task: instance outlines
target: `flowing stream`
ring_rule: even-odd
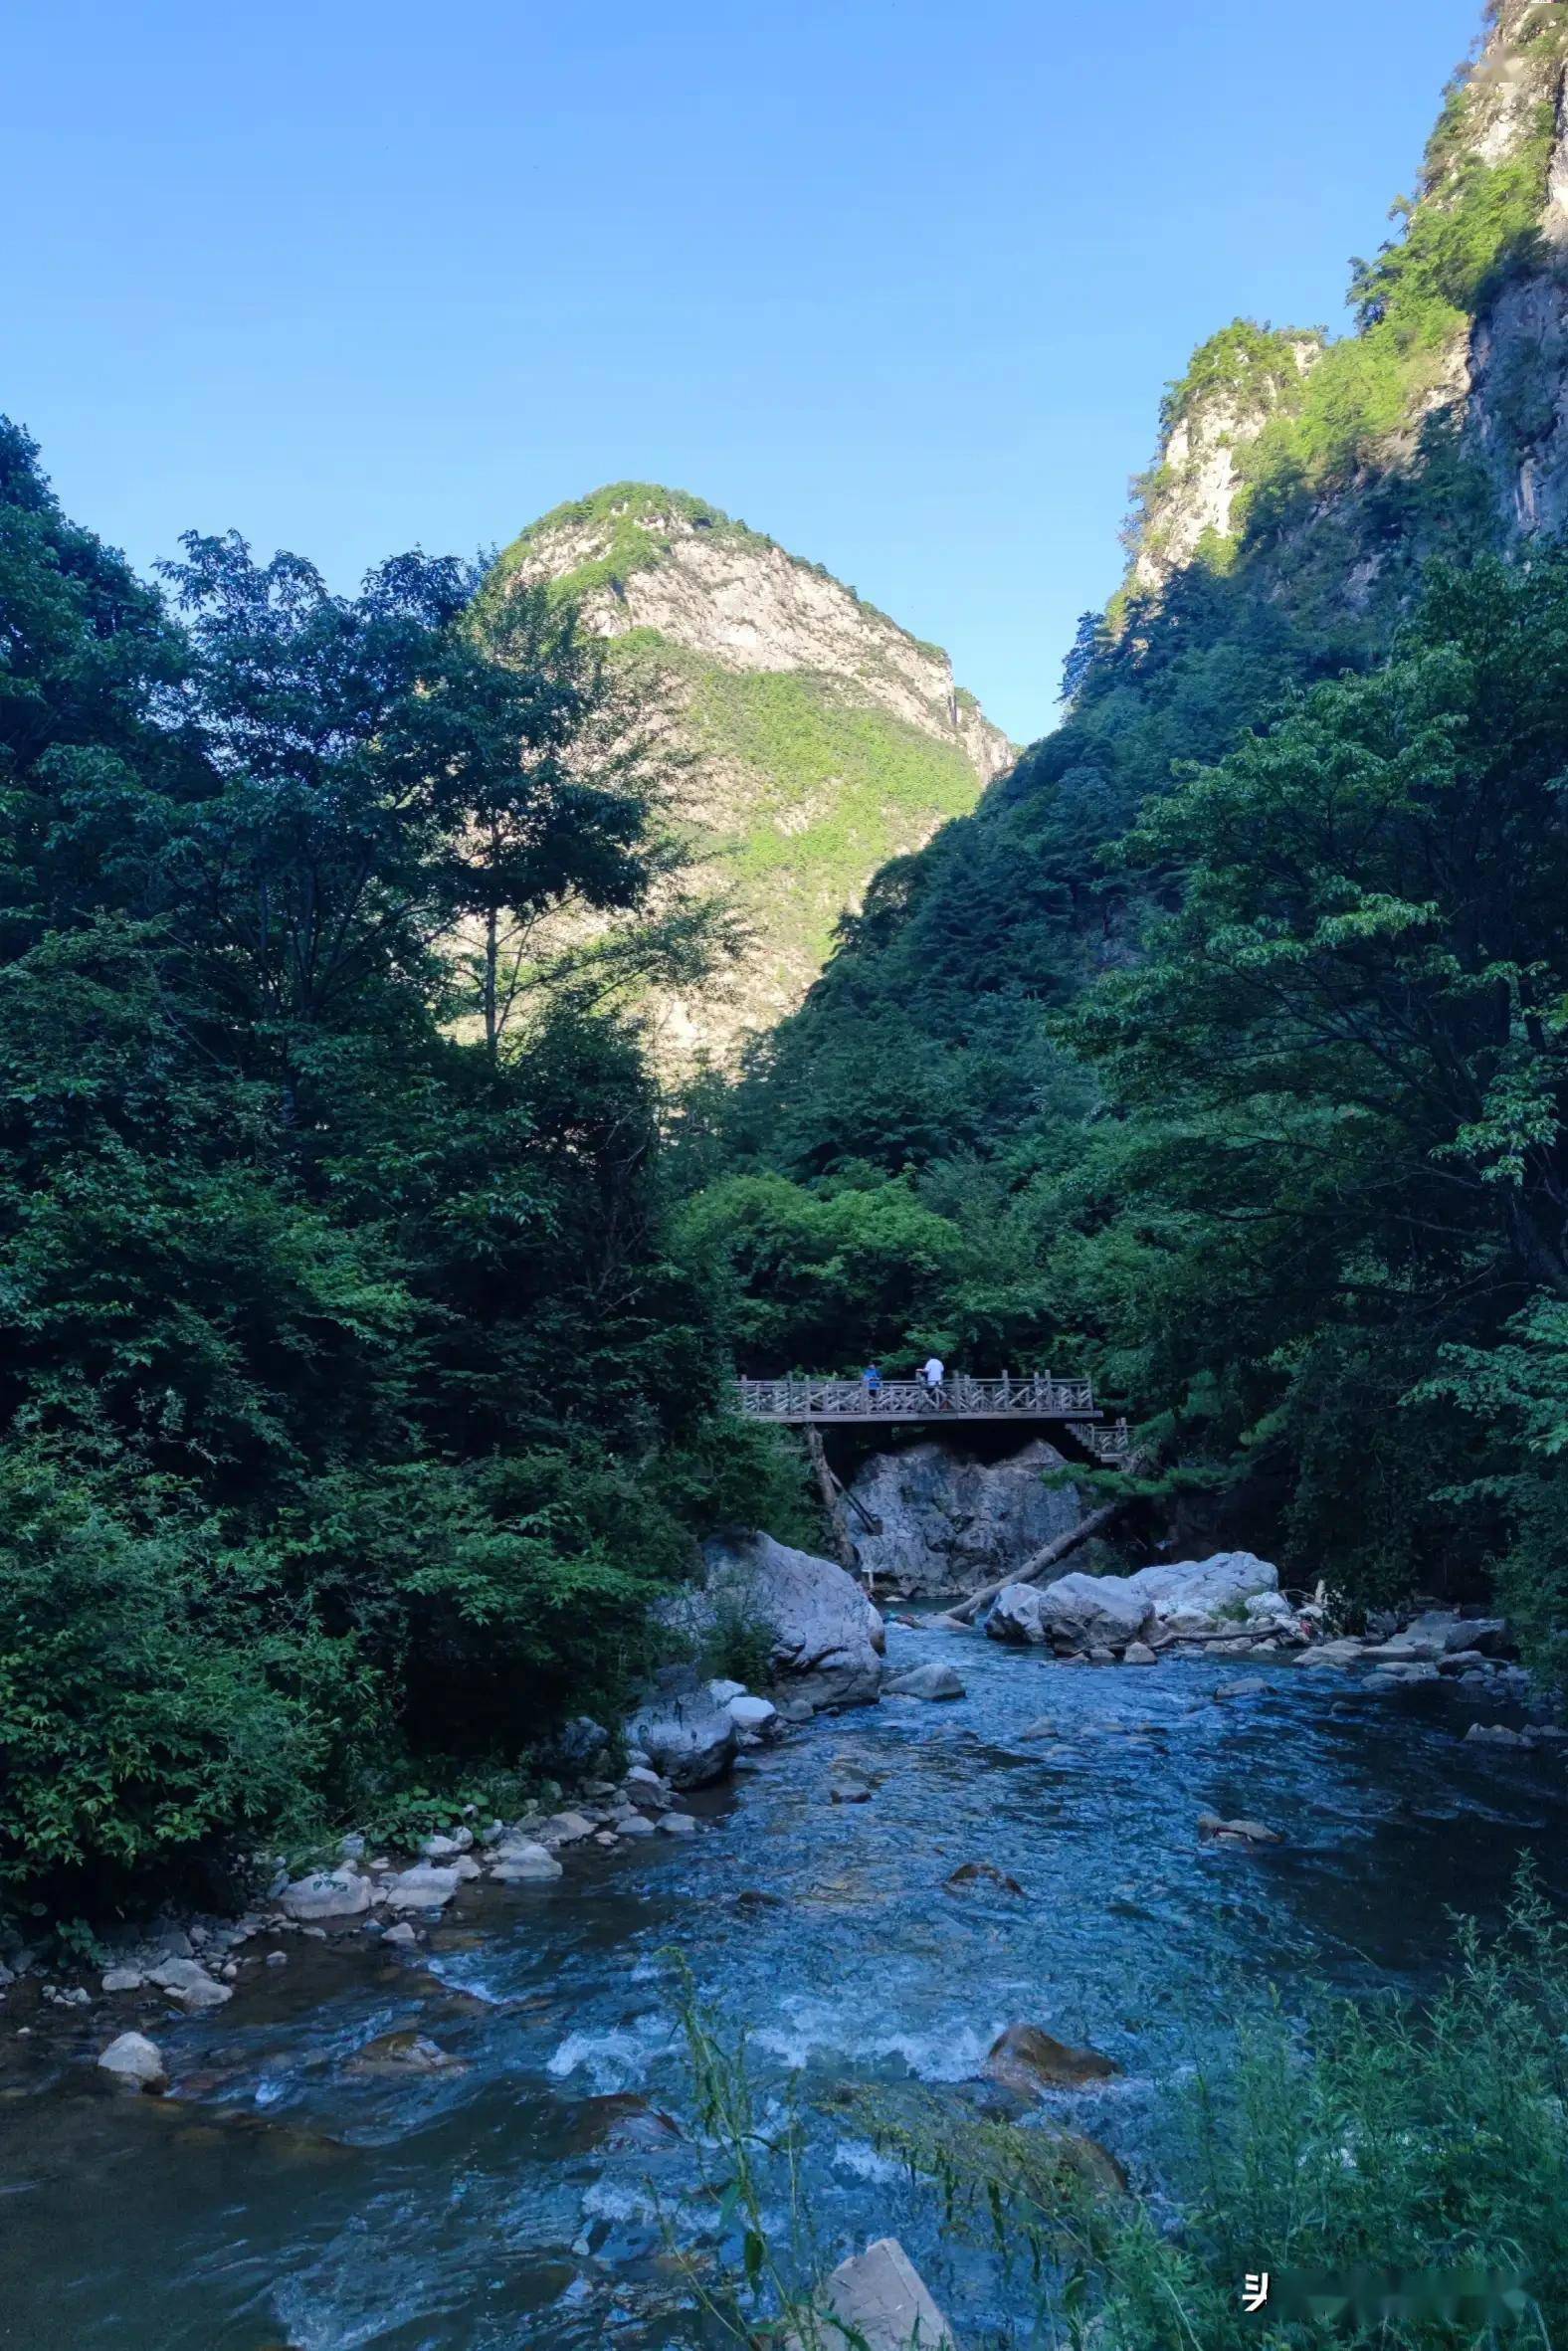
[[[1342,1672],[1188,1655],[1149,1668],[1068,1669],[977,1638],[892,1626],[888,1663],[956,1662],[968,1695],[942,1705],[895,1700],[816,1722],[696,1808],[702,1833],[579,1858],[548,1887],[475,1889],[416,1953],[289,1939],[286,1969],[247,1968],[235,2001],[210,2017],[153,2024],[176,2086],[162,2101],[109,2092],[90,2062],[119,2019],[44,2012],[33,2038],[0,2045],[0,2342],[30,2351],[482,2351],[693,2345],[720,2338],[685,2301],[669,2245],[700,2245],[712,2208],[694,2194],[698,2152],[653,2119],[690,2110],[667,1953],[681,1952],[721,2024],[750,2030],[752,2071],[764,2098],[793,2082],[811,2129],[807,2203],[825,2260],[890,2231],[979,2334],[1028,2308],[1027,2289],[939,2235],[934,2205],[859,2136],[834,2095],[852,2082],[957,2084],[973,2076],[998,2031],[1021,2019],[1113,2056],[1123,2078],[1057,2103],[1157,2191],[1161,2122],[1173,2080],[1267,1981],[1296,1993],[1310,1974],[1352,1991],[1426,1980],[1447,1953],[1450,1908],[1497,1918],[1519,1851],[1533,1849],[1549,1889],[1568,1891],[1564,1751],[1462,1745],[1473,1709],[1446,1686],[1372,1694]],[[373,2037],[413,2026],[465,2062],[429,2075],[366,2070],[354,2058]],[[1263,1818],[1287,1841],[1257,1853],[1202,1845],[1194,1823],[1203,1809]],[[836,1752],[882,1778],[870,1803],[834,1807],[827,1796]],[[991,1861],[1022,1889],[943,1882],[968,1861]],[[1044,1714],[1065,1734],[1051,1743],[1019,1736]]]

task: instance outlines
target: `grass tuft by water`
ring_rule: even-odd
[[[1328,2344],[1370,2351],[1473,2351],[1474,2346],[1568,2346],[1568,1933],[1525,1868],[1517,1881],[1504,1929],[1488,1940],[1468,1920],[1457,1924],[1454,1968],[1435,1997],[1353,2001],[1321,1994],[1293,2017],[1272,1996],[1239,2025],[1229,2057],[1172,2093],[1180,2109],[1176,2153],[1159,2211],[1043,2113],[1012,2121],[927,2091],[906,2098],[869,2089],[854,2101],[856,2127],[931,2193],[943,2232],[987,2247],[997,2263],[1032,2280],[1029,2315],[983,2343],[1079,2351],[1297,2351]],[[727,2281],[703,2285],[703,2303],[737,2342],[823,2347],[813,2288],[844,2250],[816,2243],[802,2187],[809,2116],[793,2104],[761,2106],[749,2076],[744,2038],[725,2042],[685,1978],[681,2006],[697,2121],[707,2148]],[[1305,2309],[1306,2281],[1338,2276],[1357,2288],[1338,2315]],[[947,2312],[961,2343],[979,2345],[983,2332],[957,2308]],[[1249,2312],[1243,2286],[1267,2272],[1271,2300]],[[1396,2279],[1427,2281],[1397,2299]]]

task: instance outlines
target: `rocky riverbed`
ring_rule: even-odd
[[[561,1872],[509,1880],[480,1860],[439,1906],[323,1919],[261,1935],[221,2004],[189,2006],[164,1986],[99,1997],[91,2009],[8,2003],[0,2049],[9,2326],[30,2346],[113,2344],[117,2351],[343,2351],[366,2344],[402,2351],[583,2351],[606,2342],[663,2351],[707,2340],[670,2249],[714,2259],[714,2216],[698,2187],[671,1954],[682,1956],[722,2029],[747,2028],[763,2100],[795,2087],[809,2122],[811,2200],[824,2266],[887,2233],[902,2241],[943,2310],[998,2328],[1019,2310],[1015,2288],[980,2255],[943,2240],[933,2211],[856,2131],[842,2100],[855,2083],[976,2096],[999,2042],[1029,2031],[1113,2068],[1042,2087],[1042,2112],[1157,2192],[1170,2080],[1269,1978],[1290,1995],[1308,1974],[1351,1988],[1422,1980],[1446,1955],[1449,1906],[1496,1916],[1521,1850],[1568,1894],[1568,1769],[1511,1681],[1476,1689],[1427,1656],[1433,1676],[1389,1683],[1387,1658],[1171,1646],[1154,1664],[1071,1670],[1050,1650],[894,1621],[886,1631],[888,1696],[783,1727],[777,1743],[738,1747],[729,1777],[681,1790],[651,1756],[679,1835],[573,1836],[556,1850]],[[169,2087],[157,2098],[115,2089],[96,2060],[121,2029],[155,2041]],[[643,1807],[619,1778],[589,1805]],[[1476,1724],[1535,1744],[1472,1738]],[[365,1868],[374,1892],[405,1874]],[[444,1853],[407,1865],[455,1868]]]

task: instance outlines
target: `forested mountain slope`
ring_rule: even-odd
[[[0,418],[0,1917],[30,1901],[65,1919],[197,1882],[263,1836],[310,1837],[344,1814],[429,1823],[430,1792],[516,1767],[585,1699],[607,1711],[646,1658],[645,1609],[712,1522],[767,1505],[768,1446],[717,1419],[722,1364],[710,1299],[672,1255],[656,1090],[637,1037],[613,1015],[536,988],[514,1032],[456,1041],[455,929],[563,909],[635,916],[664,871],[665,745],[606,678],[595,648],[538,593],[485,616],[470,566],[410,553],[378,566],[357,596],[335,596],[297,555],[258,562],[238,536],[187,536],[163,594],[58,507],[26,433]]]
[[[1397,235],[1352,277],[1358,326],[1345,338],[1237,320],[1206,343],[1164,401],[1158,459],[1137,487],[1126,583],[1106,615],[1087,617],[1069,668],[1066,721],[927,850],[879,874],[808,1004],[756,1054],[709,1165],[730,1168],[692,1213],[741,1281],[753,1349],[923,1347],[1003,1362],[1060,1344],[1123,1389],[1177,1481],[1242,1482],[1236,1506],[1309,1565],[1331,1545],[1367,1590],[1453,1571],[1521,1540],[1532,1432],[1545,1445],[1564,1304],[1562,804],[1554,779],[1568,768],[1562,570],[1549,555],[1568,512],[1568,7],[1501,0],[1470,66],[1455,79]]]
[[[666,983],[650,991],[663,1060],[678,1062],[702,1049],[722,1053],[796,1007],[828,955],[837,921],[857,908],[868,879],[888,858],[922,847],[941,823],[968,810],[1014,749],[955,681],[942,649],[917,640],[829,574],[696,497],[649,484],[620,483],[556,509],[526,530],[500,557],[496,582],[543,584],[610,645],[616,661],[668,708],[670,733],[686,760],[683,806],[696,863],[680,884],[684,893],[714,891],[732,902],[744,935],[724,969],[695,988]]]

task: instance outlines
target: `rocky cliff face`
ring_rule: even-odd
[[[882,1528],[880,1535],[867,1532],[857,1513],[851,1526],[861,1568],[874,1573],[880,1586],[913,1598],[975,1591],[1020,1565],[1033,1552],[1077,1524],[1083,1511],[1074,1488],[1045,1486],[1043,1473],[1063,1467],[1063,1457],[1043,1439],[998,1462],[971,1458],[948,1444],[924,1443],[870,1458],[856,1474],[850,1490]]]
[[[838,919],[856,907],[870,876],[886,860],[921,848],[948,818],[966,813],[1012,756],[1012,745],[954,681],[946,654],[907,633],[829,574],[699,500],[653,485],[618,484],[553,512],[527,530],[500,558],[503,575],[550,586],[626,659],[652,665],[691,761],[687,812],[698,831],[699,860],[688,886],[721,889],[736,903],[751,944],[699,997],[667,994],[653,1007],[667,1058],[729,1054],[742,1039],[795,1007],[825,962]]]
[[[1368,613],[1388,589],[1396,603],[1414,566],[1431,553],[1455,550],[1457,525],[1472,547],[1561,532],[1568,517],[1568,0],[1497,0],[1476,55],[1452,85],[1400,234],[1356,274],[1359,332],[1336,343],[1314,330],[1275,330],[1239,319],[1204,345],[1165,402],[1157,461],[1135,488],[1128,584],[1131,597],[1155,598],[1194,561],[1224,569],[1259,555],[1275,575],[1265,591],[1300,610],[1303,542],[1338,541],[1338,561],[1305,584],[1318,612]],[[1411,490],[1391,530],[1390,490]],[[1423,512],[1420,486],[1434,490]]]
[[[1432,560],[1516,554],[1568,527],[1568,0],[1504,0],[1489,10],[1478,51],[1449,89],[1412,197],[1385,247],[1353,271],[1354,330],[1338,337],[1238,318],[1202,345],[1163,403],[1156,461],[1135,487],[1125,583],[1098,628],[1076,648],[1065,722],[1026,752],[970,818],[870,888],[875,920],[850,935],[751,1082],[755,1118],[799,1167],[855,1156],[896,1173],[912,1131],[930,1148],[932,1102],[982,1103],[983,1148],[1007,1152],[1060,1080],[1039,1042],[1050,1014],[1136,951],[1147,904],[1121,885],[1111,846],[1184,763],[1220,761],[1294,690],[1382,659]],[[813,1134],[807,1114],[822,1065],[859,1067],[877,1111],[854,1129],[837,1098],[832,1127]],[[949,959],[957,931],[987,939],[983,994]],[[951,1135],[954,1153],[973,1148],[973,1119]],[[995,1079],[1008,1067],[1020,1077],[1010,1095]],[[902,1084],[896,1120],[886,1098]]]

